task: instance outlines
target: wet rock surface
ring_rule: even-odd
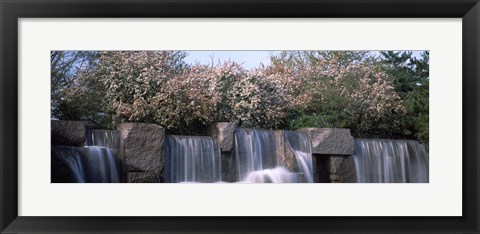
[[[130,183],[157,183],[161,182],[161,180],[158,174],[150,172],[128,172],[127,175],[127,182]]]
[[[223,152],[230,151],[233,149],[234,143],[234,135],[236,127],[237,127],[235,123],[227,122],[218,122],[220,123],[216,123],[209,127],[206,134],[215,137],[218,141],[220,149]]]
[[[339,155],[354,155],[354,138],[351,134],[349,129],[330,128],[303,128],[298,130],[304,132],[308,134],[311,140],[312,146],[312,153],[316,154]]]
[[[120,157],[123,165],[123,169],[127,174],[127,181],[128,179],[128,172],[148,172],[155,173],[161,176],[163,170],[165,149],[164,151],[165,132],[164,128],[154,124],[132,123],[119,124],[118,129],[120,132]]]
[[[354,158],[351,156],[330,156],[329,171],[330,175],[330,179],[332,183],[355,183],[357,182],[357,178],[355,165]]]
[[[85,142],[85,122],[77,121],[51,120],[51,144],[54,145],[75,146],[78,147],[84,146]]]

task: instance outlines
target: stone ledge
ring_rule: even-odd
[[[287,169],[293,172],[300,172],[300,169],[295,155],[293,151],[288,147],[284,134],[284,130],[275,130],[277,155],[279,156],[280,164],[281,165]]]
[[[306,132],[309,136],[311,140],[312,146],[312,153],[315,154],[342,155],[354,155],[354,138],[352,137],[349,129],[331,128],[302,128],[297,130],[298,131]]]
[[[220,149],[223,152],[231,151],[233,150],[234,142],[234,136],[236,128],[236,123],[228,122],[220,122],[212,125],[207,129],[207,135],[209,135],[215,137],[218,141]]]
[[[160,179],[158,175],[154,173],[150,172],[128,172],[127,175],[127,183],[159,183],[160,181]]]
[[[350,156],[331,156],[329,162],[330,163],[329,167],[330,179],[332,183],[356,183],[357,181],[356,169],[355,164],[354,158]]]
[[[73,121],[55,120],[51,120],[51,145],[58,145],[71,146],[80,147],[84,146],[85,142],[85,127],[86,123],[81,121]]]
[[[162,127],[154,124],[134,123],[119,124],[118,129],[120,132],[120,141],[121,149],[120,151],[121,159],[124,165],[124,170],[127,172],[151,172],[160,174],[162,170],[164,162],[164,151],[165,129]]]

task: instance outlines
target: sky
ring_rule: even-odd
[[[222,63],[230,59],[240,64],[242,64],[245,69],[250,69],[258,67],[262,62],[265,66],[270,64],[270,53],[273,53],[273,51],[211,51],[187,51],[188,55],[185,59],[186,62],[192,64],[198,62],[201,64],[212,64],[212,57],[215,65],[220,61]]]
[[[212,57],[215,65],[220,61],[222,63],[230,59],[240,64],[242,64],[245,69],[250,69],[258,67],[262,63],[265,65],[269,65],[270,63],[269,55],[278,53],[278,51],[187,51],[188,55],[185,59],[186,62],[190,64],[195,64],[197,61],[201,64],[212,64]],[[413,54],[415,57],[420,58],[421,51],[414,51]]]

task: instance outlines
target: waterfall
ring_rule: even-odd
[[[120,177],[119,162],[117,157],[118,153],[119,137],[118,131],[108,130],[86,130],[86,142],[87,146],[81,147],[58,146],[54,146],[52,150],[56,157],[63,161],[73,175],[74,182],[81,183],[120,183]]]
[[[236,155],[238,172],[240,181],[244,181],[248,178],[250,173],[257,171],[274,168],[279,166],[276,145],[276,137],[273,131],[250,129],[237,128],[235,132],[235,153]]]
[[[87,146],[87,157],[85,157],[86,161],[84,169],[86,172],[86,181],[96,183],[119,183],[120,179],[118,167],[118,163],[112,150],[108,148],[104,147],[96,146]]]
[[[87,162],[84,170],[87,171],[87,182],[107,183],[106,182],[116,183],[120,182],[120,169],[118,157],[118,152],[120,141],[120,135],[118,130],[110,130],[88,129],[86,131],[86,144],[89,152],[87,157]]]
[[[355,152],[354,159],[356,167],[358,182],[361,183],[429,183],[429,156],[425,147],[416,141],[406,140],[387,140],[365,139],[355,139]]]
[[[213,137],[199,136],[175,136],[171,135],[166,137],[165,145],[166,150],[165,159],[165,178],[166,182],[174,183],[179,182],[221,182],[221,173],[220,150],[216,141]]]
[[[239,177],[239,182],[256,183],[285,183],[308,182],[313,182],[313,167],[311,151],[311,144],[306,134],[300,132],[290,131],[283,131],[280,136],[276,135],[274,131],[237,128],[235,132],[235,153]],[[285,141],[288,146],[292,156],[298,165],[300,172],[287,170],[280,156],[284,156],[288,155],[287,150],[283,148],[283,144],[279,144],[279,141]]]
[[[245,179],[241,182],[254,183],[295,183],[299,181],[298,175],[294,173],[292,173],[285,168],[283,167],[276,167],[272,169],[265,169],[257,171],[253,171],[249,173]]]
[[[55,157],[59,160],[64,163],[71,173],[69,177],[72,181],[71,182],[81,183],[85,183],[86,178],[83,164],[81,159],[83,158],[82,154],[83,148],[63,146],[52,146],[52,157]],[[59,170],[58,167],[54,169]]]
[[[100,146],[112,149],[118,149],[119,147],[120,139],[119,135],[119,131],[113,130],[108,130],[90,129],[86,129],[85,135],[86,141],[85,145],[90,146]]]
[[[284,131],[284,136],[287,146],[292,150],[299,165],[301,171],[304,175],[305,179],[307,183],[313,183],[313,165],[312,152],[311,141],[305,133],[294,131]]]
[[[81,183],[120,183],[120,178],[118,168],[118,164],[114,154],[110,149],[104,147],[94,146],[79,147],[57,146],[53,148],[54,153],[67,165],[74,177],[74,182]]]

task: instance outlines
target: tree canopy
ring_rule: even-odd
[[[423,52],[419,58],[408,51],[383,51],[374,53],[365,51],[285,51],[271,55],[271,64],[248,70],[233,61],[228,61],[214,65],[187,64],[183,61],[187,53],[180,51],[101,51],[96,52],[56,51],[51,53],[52,75],[52,118],[88,121],[92,123],[113,126],[122,122],[137,122],[154,123],[165,127],[172,134],[199,134],[204,127],[212,123],[226,121],[235,122],[244,127],[296,129],[304,127],[327,127],[350,128],[355,136],[367,136],[372,135],[382,137],[416,139],[428,144],[428,118],[429,52]]]

